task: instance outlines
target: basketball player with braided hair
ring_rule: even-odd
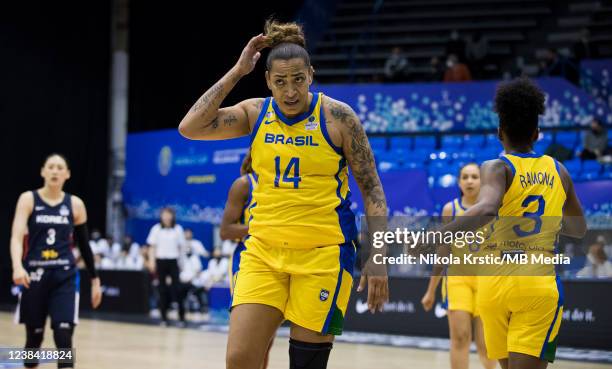
[[[295,23],[280,23],[269,19],[266,23],[264,33],[254,37],[248,42],[235,66],[199,98],[180,123],[179,132],[187,138],[198,140],[220,140],[250,135],[253,174],[258,184],[254,190],[248,233],[239,260],[234,282],[227,352],[227,369],[258,368],[263,362],[268,345],[279,325],[285,320],[291,321],[290,346],[290,368],[311,369],[326,369],[334,336],[341,334],[343,321],[351,290],[357,233],[354,215],[350,208],[348,177],[349,165],[362,194],[370,231],[380,225],[374,220],[387,215],[386,201],[371,149],[363,128],[354,111],[346,104],[310,90],[314,73],[301,27]],[[221,103],[243,76],[252,72],[264,48],[271,48],[267,57],[265,79],[273,97],[248,99],[233,106],[221,108]],[[365,271],[362,276],[358,291],[368,286],[368,302],[371,313],[381,309],[388,298],[388,283],[386,274]]]

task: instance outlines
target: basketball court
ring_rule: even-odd
[[[138,324],[82,319],[75,334],[77,366],[82,369],[115,369],[119,367],[138,369],[190,369],[196,367],[211,369],[225,369],[224,360],[227,334],[189,328],[185,329]],[[445,351],[389,347],[379,345],[336,342],[330,360],[330,368],[339,369],[367,369],[378,368],[395,369],[412,368],[443,369],[448,368],[449,354]],[[12,323],[12,314],[0,312],[0,330],[3,334],[1,345],[5,347],[21,347],[23,339],[23,327]],[[277,337],[271,352],[269,369],[286,369],[288,365],[288,337]],[[612,364],[587,363],[579,361],[557,360],[553,367],[557,369],[595,369],[612,368]],[[478,367],[479,363],[476,354],[471,354],[470,366]],[[42,347],[53,347],[52,337],[47,335]],[[19,367],[1,364],[0,368]],[[47,364],[40,367],[54,367],[56,364]]]

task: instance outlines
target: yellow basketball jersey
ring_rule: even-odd
[[[353,240],[356,236],[355,216],[350,208],[347,164],[340,148],[334,145],[328,134],[322,107],[323,93],[313,94],[308,111],[293,118],[288,118],[283,115],[273,98],[266,99],[251,135],[251,145],[252,165],[258,184],[253,193],[253,204],[250,209],[249,235],[270,246],[289,248],[310,248],[342,244]]]
[[[454,219],[455,217],[463,215],[467,209],[463,205],[461,201],[461,197],[457,198],[455,198],[452,202],[452,218]]]
[[[471,266],[467,266],[461,265],[459,266],[449,265],[446,272],[450,278],[456,278],[456,282],[463,279],[472,286],[475,286],[475,282],[472,278],[476,273]],[[453,245],[451,251],[453,255],[462,258],[464,254],[476,254],[480,249],[480,244],[476,243],[458,246],[457,244]],[[451,216],[453,220],[457,217],[463,216],[469,207],[465,207],[462,202],[462,196],[451,200],[452,208],[452,212]],[[486,234],[486,225],[476,231],[485,232]],[[445,288],[444,286],[442,295],[444,300],[446,293]],[[443,282],[445,286],[447,282],[445,278]],[[476,287],[469,287],[476,291]]]
[[[506,162],[514,174],[512,182],[505,194],[498,212],[499,218],[495,223],[494,237],[501,250],[522,250],[527,252],[548,253],[554,253],[558,234],[560,229],[566,195],[559,172],[556,160],[549,156],[532,153],[515,153],[503,155],[500,159]]]

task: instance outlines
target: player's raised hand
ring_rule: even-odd
[[[248,74],[252,72],[257,62],[261,56],[260,51],[267,46],[267,38],[262,33],[250,39],[250,40],[244,48],[236,65],[236,67],[240,75],[243,76]]]
[[[91,280],[91,300],[92,306],[95,310],[101,303],[102,299],[102,295],[100,279],[99,278],[95,278]]]
[[[30,279],[28,274],[26,270],[22,267],[18,267],[14,269],[13,274],[13,282],[17,285],[22,285],[26,288],[29,288],[30,284]]]

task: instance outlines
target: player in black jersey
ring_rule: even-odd
[[[78,321],[79,289],[79,275],[71,249],[73,240],[77,243],[91,279],[92,304],[95,309],[101,304],[101,294],[100,281],[97,275],[86,226],[87,216],[85,205],[81,199],[76,196],[63,192],[63,184],[71,177],[66,159],[60,154],[52,154],[47,157],[41,170],[41,176],[44,180],[43,188],[22,193],[18,200],[12,227],[11,242],[11,253],[14,283],[22,287],[16,314],[16,321],[26,325],[26,348],[39,348],[43,339],[46,317],[50,317],[55,341],[57,348],[72,348],[72,336],[74,328]],[[60,363],[58,368],[71,368],[74,364]],[[27,368],[36,368],[38,363],[24,363]]]

